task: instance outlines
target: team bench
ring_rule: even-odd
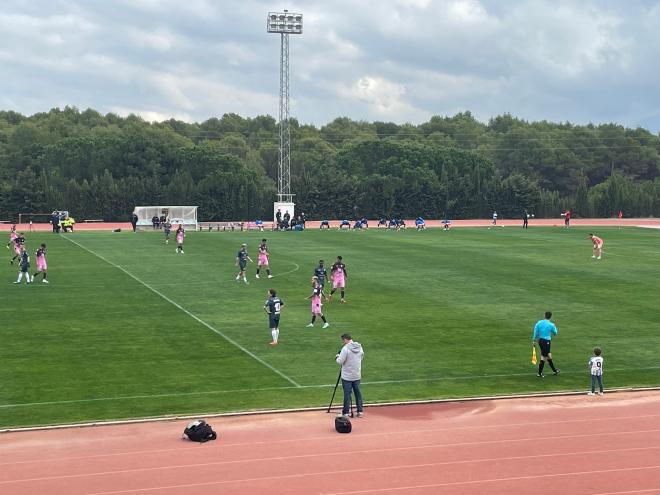
[[[216,231],[220,232],[235,231],[273,230],[273,222],[263,222],[259,225],[254,222],[198,222],[198,227],[199,231]]]

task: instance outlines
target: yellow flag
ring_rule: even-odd
[[[533,365],[536,365],[537,363],[537,358],[535,346],[533,344],[532,352],[532,356],[531,361]]]

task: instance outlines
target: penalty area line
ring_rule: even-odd
[[[179,309],[198,322],[227,341],[243,352],[269,369],[296,387],[300,387],[300,385],[282,372],[259,357],[208,323],[186,309],[176,302],[171,299],[136,276],[122,267],[108,260],[104,257],[68,237],[64,236],[66,240],[76,245],[82,249],[95,256],[112,266],[120,270],[151,291]]]

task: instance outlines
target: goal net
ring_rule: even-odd
[[[182,225],[187,229],[197,229],[197,214],[198,206],[136,206],[134,211],[138,218],[137,226],[140,228],[153,228],[153,221],[156,216],[159,220],[163,217],[167,219],[173,225]]]

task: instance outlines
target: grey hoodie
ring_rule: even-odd
[[[364,356],[364,352],[360,343],[351,341],[343,346],[339,354],[336,359],[336,362],[342,366],[341,371],[341,377],[343,380],[356,381],[361,379],[361,362]]]

